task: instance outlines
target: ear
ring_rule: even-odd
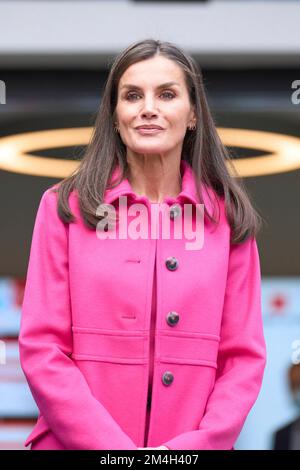
[[[195,105],[192,105],[190,115],[190,121],[191,123],[196,124],[197,118],[195,107]]]

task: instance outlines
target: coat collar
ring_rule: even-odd
[[[193,170],[190,164],[186,160],[181,160],[180,167],[182,178],[182,191],[175,197],[166,197],[164,200],[165,203],[172,204],[177,202],[182,203],[191,202],[189,203],[195,204],[200,203],[197,195],[196,184]],[[104,198],[106,203],[112,203],[121,196],[127,195],[128,196],[132,196],[134,200],[139,199],[145,200],[145,198],[136,194],[133,189],[128,179],[124,178],[117,186],[111,189],[106,189]],[[120,171],[118,164],[114,171],[112,180],[115,181],[119,177]],[[208,201],[202,191],[202,196],[205,204],[209,206]],[[203,184],[202,186],[207,186]]]

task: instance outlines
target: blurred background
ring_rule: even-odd
[[[243,176],[255,206],[267,221],[257,240],[261,259],[263,316],[268,352],[268,361],[261,392],[247,419],[236,444],[235,449],[300,449],[300,249],[300,219],[299,215],[300,183],[300,1],[221,0],[211,1],[134,1],[127,0],[91,1],[4,1],[0,1],[0,281],[0,449],[23,449],[23,443],[36,422],[38,412],[19,364],[18,353],[18,332],[33,225],[39,201],[44,190],[59,180],[59,164],[79,159],[85,144],[77,139],[59,144],[54,133],[52,138],[38,134],[16,138],[19,134],[70,128],[74,129],[93,125],[110,64],[115,55],[134,41],[150,37],[173,42],[194,56],[202,70],[208,99],[217,127],[230,130],[225,143],[234,152],[236,163],[247,158]],[[16,145],[30,153],[29,159],[16,160],[13,152],[7,152],[7,144],[17,149]],[[264,165],[266,155],[272,164]],[[248,135],[240,130],[254,131]]]

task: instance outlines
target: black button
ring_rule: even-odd
[[[173,271],[176,270],[179,264],[177,259],[174,257],[169,257],[166,261],[166,266],[169,270]]]
[[[178,313],[174,311],[170,311],[167,316],[166,319],[167,319],[167,323],[171,326],[173,326],[177,324],[179,320],[179,315]]]
[[[173,220],[181,214],[181,208],[178,204],[174,204],[174,205],[170,207],[170,218]]]
[[[163,374],[162,379],[163,384],[168,385],[169,385],[173,382],[174,378],[173,374],[170,372],[168,371]]]

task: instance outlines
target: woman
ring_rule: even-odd
[[[148,39],[131,45],[116,58],[111,68],[95,124],[93,136],[78,170],[53,188],[48,188],[42,196],[36,217],[27,275],[19,339],[21,365],[40,412],[37,423],[24,445],[32,444],[31,449],[232,449],[260,389],[266,361],[266,351],[261,314],[259,257],[255,237],[259,229],[260,219],[240,182],[229,174],[230,157],[219,138],[207,104],[201,73],[193,59],[171,43]],[[166,225],[170,230],[165,237]]]

